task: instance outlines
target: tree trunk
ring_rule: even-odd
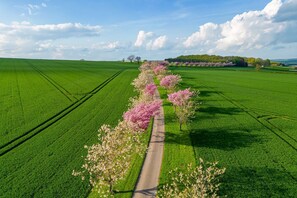
[[[109,190],[111,194],[114,194],[113,189],[113,185],[111,183],[109,186]]]
[[[113,186],[111,178],[110,179],[108,183],[109,183],[109,190],[111,195],[115,194],[114,193],[113,190]]]

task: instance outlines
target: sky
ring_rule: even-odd
[[[62,0],[0,0],[0,57],[33,58],[52,59],[121,60],[132,54],[148,60],[157,60],[189,54],[201,54],[234,55],[275,59],[280,58],[297,58],[297,0],[251,0],[247,1],[239,0]]]

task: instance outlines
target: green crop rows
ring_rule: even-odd
[[[0,196],[7,197],[86,197],[91,189],[87,181],[83,182],[78,178],[71,175],[73,169],[78,170],[83,162],[82,156],[86,155],[86,150],[82,146],[94,144],[97,139],[97,131],[100,126],[105,123],[113,125],[121,118],[122,114],[127,108],[128,98],[134,95],[133,88],[130,83],[138,74],[137,65],[128,63],[114,62],[61,61],[6,59],[0,59],[0,139]]]
[[[196,114],[196,118],[187,126],[187,130],[180,132],[176,123],[173,109],[168,102],[164,103],[166,130],[166,140],[161,179],[161,185],[166,181],[169,170],[190,163],[196,163],[200,157],[208,161],[219,161],[219,165],[227,168],[222,180],[221,193],[230,197],[295,197],[297,193],[297,89],[297,77],[296,73],[262,71],[258,72],[248,69],[206,69],[170,67],[173,72],[181,75],[182,79],[181,88],[191,87],[200,91],[199,100],[202,104]],[[166,92],[161,89],[162,97],[166,98]]]

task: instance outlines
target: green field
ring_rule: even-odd
[[[71,175],[73,169],[78,170],[83,162],[82,156],[86,156],[86,150],[82,146],[94,144],[97,139],[97,130],[104,123],[115,125],[127,108],[128,99],[135,94],[130,83],[138,74],[137,64],[114,62],[63,61],[35,60],[8,59],[0,59],[0,139],[0,187],[0,197],[85,197],[91,191],[87,181],[83,182],[78,178]]]
[[[181,88],[191,87],[200,91],[199,100],[202,104],[196,114],[196,118],[181,133],[178,129],[172,106],[168,102],[164,103],[166,130],[166,143],[160,184],[166,183],[169,170],[190,163],[196,163],[200,157],[208,161],[219,161],[220,166],[227,168],[222,180],[222,184],[220,194],[228,195],[228,197],[296,197],[297,191],[297,77],[295,73],[265,70],[258,72],[248,68],[221,69],[193,68],[186,68],[170,67],[174,74],[180,74],[183,80]],[[161,89],[162,97],[166,98],[166,92]]]
[[[87,197],[91,189],[87,181],[83,182],[78,178],[71,175],[73,169],[79,170],[87,151],[82,147],[97,142],[97,130],[104,123],[115,125],[127,108],[128,98],[135,95],[131,82],[139,73],[135,64],[115,62],[61,61],[14,59],[0,59],[0,179],[0,197]],[[252,68],[186,68],[170,67],[173,72],[182,76],[181,88],[191,87],[201,92],[198,100],[201,104],[195,119],[180,132],[171,104],[164,100],[166,131],[166,142],[160,184],[164,184],[167,180],[168,171],[177,167],[183,168],[185,164],[198,162],[200,157],[208,161],[220,161],[220,166],[228,168],[222,179],[221,194],[230,197],[295,197],[297,192],[297,73],[282,69],[268,68],[257,72]],[[128,172],[127,178],[116,186],[116,197],[131,197],[143,159],[135,155],[132,167]],[[143,135],[143,141],[149,141],[149,132]],[[160,89],[162,97],[166,98],[166,90]],[[89,197],[95,197],[97,193],[92,193]]]

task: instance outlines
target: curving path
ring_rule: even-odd
[[[157,192],[157,188],[161,169],[163,154],[165,134],[164,118],[164,114],[163,107],[161,107],[159,115],[155,116],[154,121],[153,129],[148,149],[144,162],[142,169],[139,176],[133,196],[134,198],[155,197]],[[161,99],[158,91],[156,90],[155,99]]]

